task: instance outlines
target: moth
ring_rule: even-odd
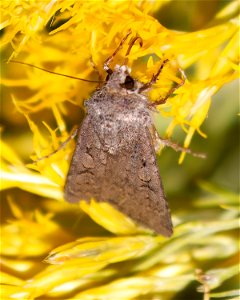
[[[152,119],[152,105],[143,92],[150,88],[156,81],[163,67],[167,60],[165,60],[158,71],[149,83],[142,83],[134,79],[131,75],[131,70],[126,66],[127,58],[123,65],[116,65],[113,70],[108,66],[113,58],[120,49],[130,33],[128,33],[112,56],[105,61],[104,68],[108,75],[105,83],[101,88],[97,89],[90,99],[85,102],[87,114],[78,133],[76,147],[72,159],[66,181],[64,195],[66,200],[72,203],[82,200],[88,201],[92,198],[98,201],[106,201],[138,223],[143,225],[152,230],[167,237],[172,236],[173,228],[170,214],[157,164],[154,143],[156,132]],[[158,101],[155,105],[165,102],[178,86],[169,91],[166,97]],[[133,45],[138,38],[142,44],[141,37],[136,37],[130,42],[127,54],[128,55]]]
[[[185,76],[181,69],[182,78],[181,82],[169,90],[166,96],[153,103],[148,98],[145,92],[150,89],[157,80],[168,59],[164,60],[156,73],[148,83],[142,83],[131,76],[131,69],[127,66],[129,54],[134,43],[139,40],[141,47],[143,42],[139,36],[132,38],[126,53],[123,65],[116,65],[113,71],[109,66],[114,57],[120,50],[130,34],[130,29],[114,52],[104,63],[104,70],[108,73],[105,81],[95,81],[59,73],[44,69],[28,63],[12,60],[10,62],[27,65],[57,75],[88,82],[103,82],[103,86],[97,88],[91,98],[85,102],[87,114],[78,133],[76,146],[69,169],[64,190],[64,197],[68,202],[75,203],[83,200],[88,201],[93,198],[98,201],[104,201],[111,204],[120,211],[138,223],[166,237],[170,237],[174,233],[170,214],[156,160],[156,153],[155,149],[160,142],[179,151],[190,153],[195,156],[204,158],[206,155],[193,153],[189,149],[183,148],[168,140],[161,139],[158,135],[152,120],[152,112],[155,106],[165,103],[169,97],[185,82]],[[58,150],[38,160],[48,157],[64,147],[67,141],[76,135],[74,134],[60,146]]]

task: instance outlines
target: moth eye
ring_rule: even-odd
[[[121,86],[129,90],[132,90],[134,87],[134,81],[132,77],[128,75],[127,77],[126,75],[125,81],[122,85],[121,83]]]

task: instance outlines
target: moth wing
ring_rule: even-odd
[[[88,116],[87,116],[83,123],[78,139],[76,148],[68,174],[65,189],[65,198],[70,202],[77,202],[83,199],[87,200],[94,198],[98,201],[105,201],[111,203],[119,210],[137,222],[165,236],[172,236],[172,226],[170,214],[164,193],[156,161],[156,157],[150,133],[148,128],[141,128],[138,135],[125,151],[119,151],[115,156],[103,150],[98,136]]]

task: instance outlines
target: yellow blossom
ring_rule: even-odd
[[[92,199],[89,203],[81,201],[79,205],[67,204],[63,198],[63,189],[75,142],[71,140],[59,150],[60,146],[67,140],[72,130],[81,123],[85,113],[83,104],[96,88],[97,84],[62,77],[22,65],[2,62],[2,74],[3,138],[1,142],[1,184],[3,208],[3,218],[1,226],[1,262],[3,267],[1,275],[1,295],[4,299],[115,299],[119,300],[134,299],[177,299],[194,280],[198,280],[204,287],[208,286],[210,293],[206,297],[237,296],[235,289],[213,293],[212,289],[219,287],[239,273],[236,265],[237,245],[236,230],[239,225],[237,204],[238,198],[234,192],[218,188],[205,182],[199,184],[204,192],[204,197],[200,197],[188,205],[188,199],[180,198],[185,201],[178,210],[172,209],[175,234],[171,239],[153,235],[151,231],[141,227],[106,203],[99,203]],[[8,61],[17,60],[55,72],[91,80],[99,80],[96,70],[105,79],[104,62],[113,53],[130,28],[133,37],[137,35],[143,40],[142,48],[136,41],[128,57],[128,65],[131,69],[133,77],[142,82],[149,82],[153,74],[157,72],[163,60],[168,59],[156,83],[148,93],[149,101],[155,102],[165,96],[173,85],[180,84],[184,73],[186,77],[185,83],[170,96],[166,103],[157,107],[157,123],[165,124],[164,136],[170,139],[181,130],[184,135],[184,147],[188,148],[195,134],[206,139],[208,133],[202,127],[213,104],[213,97],[222,88],[239,77],[239,30],[238,15],[239,5],[237,1],[231,1],[217,11],[209,24],[191,32],[169,29],[157,20],[157,15],[169,6],[176,5],[176,1],[146,1],[102,0],[92,1],[70,0],[15,0],[1,0],[1,43],[2,57]],[[123,64],[128,46],[126,42],[110,65]],[[206,276],[194,270],[206,267]],[[186,153],[181,153],[179,162],[183,162]],[[181,182],[173,173],[174,180]],[[32,154],[28,144],[32,144]]]

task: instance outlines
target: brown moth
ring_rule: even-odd
[[[154,141],[156,134],[151,115],[153,105],[142,92],[150,88],[156,81],[164,65],[168,60],[164,61],[159,70],[146,85],[132,78],[131,71],[126,65],[127,59],[123,65],[116,65],[113,71],[109,68],[109,64],[127,38],[130,33],[128,33],[112,56],[105,61],[104,68],[108,74],[107,80],[103,86],[97,89],[90,99],[85,102],[87,113],[77,137],[77,142],[70,166],[65,186],[65,199],[70,202],[88,201],[92,198],[98,201],[106,201],[137,222],[167,237],[171,236],[173,232],[170,213],[165,196],[156,160]],[[166,97],[158,101],[154,105],[163,104],[179,85],[169,91]],[[141,38],[135,37],[130,43],[127,53],[128,55],[132,46],[138,38],[142,44]]]
[[[166,96],[152,103],[143,92],[149,89],[157,80],[168,59],[163,61],[157,73],[153,75],[151,81],[145,84],[134,79],[131,75],[131,70],[127,66],[128,56],[134,43],[139,40],[142,47],[142,39],[138,36],[131,39],[123,65],[118,65],[112,70],[109,65],[131,33],[130,29],[114,52],[104,63],[104,69],[108,74],[106,80],[90,80],[56,72],[24,62],[13,60],[8,62],[26,65],[53,74],[87,82],[103,83],[103,86],[98,88],[90,99],[86,101],[87,113],[80,130],[75,131],[59,148],[50,154],[36,160],[35,162],[49,157],[61,149],[78,133],[77,143],[72,159],[66,181],[64,194],[67,201],[71,202],[88,201],[93,198],[98,201],[106,201],[137,222],[167,237],[171,236],[173,232],[171,218],[157,165],[155,149],[159,147],[159,142],[178,151],[183,151],[197,157],[206,158],[205,154],[193,153],[190,149],[184,148],[168,140],[160,138],[154,126],[151,115],[154,107],[166,102],[169,96],[185,82],[185,74],[179,69],[182,76],[181,82],[169,90]]]

